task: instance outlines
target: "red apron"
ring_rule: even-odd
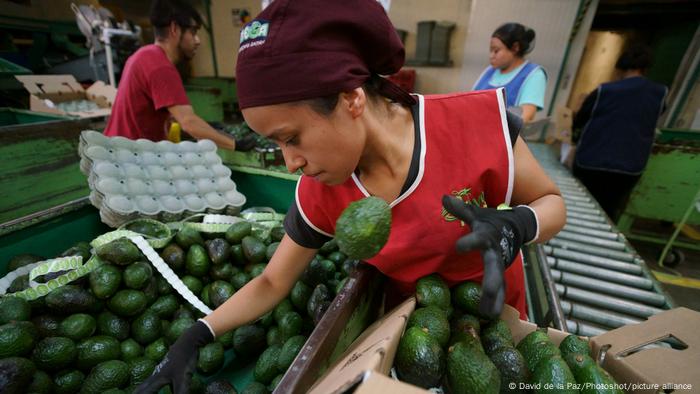
[[[431,273],[438,273],[450,286],[468,280],[480,282],[483,274],[483,266],[479,251],[458,255],[454,247],[457,239],[470,231],[468,226],[447,213],[441,205],[441,195],[450,194],[460,197],[466,202],[482,206],[495,207],[502,203],[510,204],[513,181],[513,163],[512,146],[506,120],[502,89],[445,95],[419,96],[421,151],[418,176],[410,188],[390,204],[392,211],[392,226],[388,242],[378,255],[367,261],[392,280],[394,287],[404,294],[414,292],[416,280]],[[334,236],[336,220],[348,204],[369,195],[357,177],[353,176],[341,185],[328,186],[303,175],[298,181],[296,193],[296,200],[299,211],[306,222],[314,229],[329,236]],[[519,310],[522,318],[526,317],[526,306],[522,260],[519,255],[506,273],[506,302]]]

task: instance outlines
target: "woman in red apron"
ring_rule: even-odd
[[[525,318],[525,293],[520,247],[527,242],[547,240],[563,227],[566,211],[558,190],[533,158],[507,114],[502,90],[428,96],[410,95],[379,75],[394,74],[404,63],[404,49],[383,8],[374,0],[353,0],[334,2],[315,0],[276,0],[243,29],[237,63],[238,103],[249,126],[258,133],[275,141],[281,148],[289,172],[303,171],[296,190],[296,197],[285,219],[286,234],[264,271],[206,317],[198,321],[176,341],[154,375],[136,392],[153,392],[163,384],[184,385],[196,361],[197,348],[223,333],[259,318],[287,295],[320,246],[334,235],[336,219],[349,203],[369,195],[385,199],[392,208],[392,226],[389,240],[379,254],[367,261],[389,277],[397,292],[407,295],[413,291],[417,278],[436,272],[451,285],[466,280],[482,281],[482,303],[488,313],[497,315],[504,301],[518,309]],[[515,208],[495,209],[503,203]]]

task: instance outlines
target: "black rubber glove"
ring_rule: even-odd
[[[482,283],[482,293],[479,308],[480,313],[487,317],[494,318],[500,315],[504,304],[505,294],[504,273],[506,268],[510,266],[517,256],[522,245],[535,239],[537,232],[537,220],[533,211],[525,206],[503,209],[483,208],[463,202],[459,197],[443,196],[442,202],[445,209],[454,216],[469,225],[471,229],[470,233],[460,238],[456,243],[457,252],[463,253],[479,249],[481,253],[484,266],[484,273]]]
[[[243,137],[236,138],[235,150],[237,151],[246,152],[252,150],[256,145],[256,139],[254,133],[249,133],[242,136]]]
[[[191,378],[196,366],[200,347],[205,345],[213,341],[214,337],[208,326],[200,320],[199,320],[180,335],[174,344],[170,347],[168,352],[161,362],[157,365],[152,375],[135,389],[134,393],[138,394],[157,393],[161,387],[170,384],[172,385],[172,392],[175,394],[184,394],[189,393]]]

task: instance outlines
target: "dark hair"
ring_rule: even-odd
[[[651,48],[645,44],[638,42],[630,44],[625,48],[615,64],[615,67],[620,70],[636,70],[634,69],[645,70],[650,66],[653,60]]]
[[[530,52],[534,49],[535,30],[525,27],[524,25],[517,23],[506,23],[495,30],[492,36],[501,40],[505,44],[508,49],[513,50],[515,44],[518,43],[519,47],[516,55],[521,57]]]
[[[304,103],[308,105],[316,112],[321,115],[328,116],[333,113],[338,103],[340,92],[335,94],[302,101]],[[365,91],[368,98],[373,101],[384,97],[380,92],[380,86],[382,82],[379,78],[383,78],[377,75],[372,75],[362,86],[363,90]]]
[[[203,22],[202,18],[198,11],[190,4],[183,0],[154,0],[151,5],[150,16],[150,20],[153,27],[155,36],[159,38],[163,38],[167,36],[167,32],[171,22],[174,22],[183,29],[201,26]],[[192,23],[194,20],[194,27]]]

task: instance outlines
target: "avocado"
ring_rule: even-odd
[[[245,387],[241,393],[242,394],[268,394],[269,392],[267,388],[264,384],[261,383],[256,381],[252,381]]]
[[[7,290],[7,295],[17,292],[22,291],[29,288],[29,275],[25,274],[17,277],[11,283]]]
[[[0,324],[4,324],[13,321],[26,321],[30,319],[31,313],[31,307],[28,301],[19,297],[7,296],[0,296]]]
[[[144,293],[138,290],[126,289],[118,291],[108,302],[108,306],[111,311],[120,316],[127,317],[131,317],[140,314],[146,307],[147,303],[147,299]]]
[[[0,393],[17,394],[25,393],[27,387],[31,382],[36,371],[36,368],[32,362],[26,358],[16,357],[10,357],[6,358],[0,358]]]
[[[290,293],[290,299],[295,308],[301,311],[306,310],[306,306],[311,295],[314,289],[302,281],[297,281],[292,289]]]
[[[48,308],[57,313],[68,314],[86,312],[90,312],[95,308],[97,301],[94,295],[85,289],[75,285],[65,285],[55,289],[45,296],[45,303]]]
[[[196,316],[194,312],[192,307],[186,304],[182,304],[175,312],[173,316],[173,320],[176,320],[182,318],[188,318],[192,320],[194,320]]]
[[[81,394],[99,394],[110,388],[118,388],[125,387],[129,382],[129,369],[127,364],[120,360],[109,360],[96,365],[85,379],[81,390]]]
[[[91,336],[96,331],[97,325],[95,318],[87,314],[80,313],[78,314],[74,314],[66,318],[60,323],[59,330],[60,335],[71,339],[75,341],[78,341]]]
[[[320,284],[325,284],[335,277],[335,265],[332,261],[324,259],[313,259],[302,274],[301,279],[302,281],[312,287],[314,287]]]
[[[129,385],[139,385],[149,377],[150,377],[154,370],[156,366],[156,362],[144,357],[133,359],[128,361],[127,364],[129,371]]]
[[[215,341],[199,349],[199,354],[197,364],[197,370],[201,373],[208,375],[214,374],[217,371],[224,365],[224,348],[222,344]]]
[[[46,337],[59,336],[59,329],[61,320],[57,316],[49,314],[43,314],[32,318],[31,321],[36,329],[39,336],[42,337]]]
[[[415,326],[408,328],[400,339],[394,363],[399,378],[404,381],[425,388],[429,388],[437,386],[445,370],[445,354],[437,341],[421,328]]]
[[[88,261],[91,256],[91,246],[86,242],[78,242],[73,246],[61,253],[58,257],[63,257],[78,256],[82,257],[84,263]]]
[[[469,394],[473,393],[484,394],[494,394],[499,393],[501,382],[499,372],[491,361],[485,354],[466,342],[459,342],[448,349],[447,360],[446,376],[450,392],[456,394]]]
[[[257,277],[263,273],[267,265],[266,263],[258,263],[256,264],[251,264],[250,266],[249,275],[253,278]]]
[[[229,282],[234,273],[234,268],[231,263],[226,262],[218,265],[215,265],[210,269],[209,274],[213,280],[223,280]]]
[[[277,304],[273,310],[273,316],[275,323],[279,324],[284,316],[288,313],[294,311],[294,307],[289,298],[285,298],[278,304]]]
[[[121,355],[121,346],[118,340],[109,336],[94,336],[81,341],[77,346],[78,353],[77,356],[77,365],[81,370],[88,371],[97,364],[109,360],[120,359]]]
[[[194,319],[185,317],[184,318],[180,318],[173,321],[165,334],[165,337],[171,344],[175,342],[179,336],[191,326],[195,323]]]
[[[8,273],[12,272],[21,267],[41,261],[45,260],[45,258],[41,256],[32,254],[19,254],[11,258],[7,263],[6,268]]]
[[[293,312],[289,312],[283,316],[278,325],[279,333],[282,344],[292,337],[300,334],[302,330],[303,320],[300,314],[292,311]]]
[[[237,392],[233,386],[225,379],[219,379],[209,383],[206,388],[204,394],[237,394]]]
[[[137,219],[129,223],[124,226],[124,229],[135,232],[155,238],[163,238],[167,236],[162,224],[160,225],[149,219]]]
[[[223,334],[218,335],[216,339],[217,341],[223,345],[225,349],[231,348],[233,344],[233,334],[234,330],[230,330]]]
[[[162,295],[160,296],[166,295],[173,294],[174,290],[172,287],[165,278],[159,275],[154,275],[155,280],[156,280],[158,295]]]
[[[131,337],[139,343],[144,346],[149,344],[157,339],[161,336],[161,331],[162,327],[160,318],[154,313],[147,311],[146,312],[137,317],[131,324]]]
[[[454,287],[452,291],[452,297],[454,305],[464,311],[475,316],[485,318],[485,316],[482,316],[479,311],[479,305],[481,298],[481,288],[480,284],[473,282],[463,282]]]
[[[542,329],[538,329],[531,332],[522,339],[517,345],[517,349],[525,358],[525,355],[530,353],[536,344],[540,342],[551,342],[546,332]]]
[[[182,271],[185,266],[185,253],[181,247],[176,243],[170,243],[161,251],[160,256],[168,266],[176,272]]]
[[[142,356],[144,352],[144,348],[137,342],[133,338],[129,338],[121,342],[120,347],[123,361],[129,361],[138,358]]]
[[[100,246],[96,248],[96,255],[102,259],[117,265],[128,265],[143,258],[141,252],[136,245],[126,238],[120,238]]]
[[[189,248],[194,245],[204,245],[204,241],[200,233],[194,229],[188,226],[184,226],[176,233],[175,238],[176,243],[184,250]]]
[[[620,387],[612,376],[599,366],[595,362],[588,354],[576,353],[570,352],[563,358],[570,369],[577,383],[580,385],[582,394],[623,394],[624,392]]]
[[[519,389],[521,385],[529,381],[529,372],[524,359],[520,353],[514,347],[502,347],[488,356],[500,373],[501,381],[501,394],[512,393],[524,393],[524,390]]]
[[[429,306],[416,309],[411,315],[408,320],[407,327],[417,327],[421,329],[425,329],[428,334],[436,340],[441,347],[445,347],[450,339],[450,324],[446,317],[445,312],[441,309],[435,306]]]
[[[211,240],[206,242],[206,247],[208,255],[212,263],[216,265],[222,264],[229,261],[231,251],[230,250],[231,244],[222,238],[215,238]]]
[[[381,250],[388,240],[391,227],[391,207],[381,198],[371,196],[351,203],[343,211],[336,222],[335,239],[341,251],[352,258],[361,260],[373,257]]]
[[[254,372],[254,379],[259,382],[266,384],[269,384],[279,372],[277,366],[277,362],[281,349],[280,345],[272,345],[265,350],[258,359],[255,365]]]
[[[201,293],[203,288],[203,284],[201,280],[198,278],[191,275],[185,275],[180,278],[183,283],[184,283],[186,287],[196,295]]]
[[[323,255],[328,255],[334,252],[339,250],[338,241],[334,238],[333,238],[322,245],[318,252]]]
[[[266,246],[264,242],[260,239],[254,236],[250,235],[245,237],[241,241],[241,245],[243,253],[247,261],[253,264],[261,263],[265,261],[266,255]]]
[[[580,392],[576,387],[577,383],[573,374],[565,362],[560,356],[557,355],[543,360],[537,366],[532,375],[532,382],[536,388],[533,392],[538,393],[542,393],[551,392],[551,387],[557,387],[557,393],[566,394],[576,394]]]
[[[276,226],[271,229],[270,234],[271,240],[274,242],[280,242],[283,238],[286,233],[283,227],[281,226]]]
[[[350,276],[352,274],[359,264],[359,260],[354,259],[350,259],[348,258],[342,263],[340,271],[342,275],[346,276]]]
[[[478,318],[472,315],[465,313],[453,318],[450,323],[450,329],[451,333],[450,340],[450,346],[462,340],[467,336],[470,336],[479,340],[480,338],[480,322]]]
[[[85,376],[81,371],[77,370],[64,370],[54,375],[54,392],[57,394],[70,394],[77,393],[82,385],[85,378]]]
[[[160,338],[148,345],[144,350],[144,356],[156,362],[156,363],[160,362],[163,358],[167,354],[168,348],[165,338]]]
[[[211,287],[209,291],[209,297],[213,308],[217,308],[221,305],[235,293],[235,289],[229,282],[218,280],[211,283]]]
[[[252,231],[252,223],[245,221],[241,221],[233,224],[228,228],[225,234],[226,240],[231,244],[240,244],[243,238],[250,235]]]
[[[119,267],[109,264],[102,264],[89,273],[89,283],[92,293],[99,299],[106,299],[112,296],[119,289],[122,278],[122,271]]]
[[[160,296],[154,303],[150,305],[147,311],[150,311],[155,314],[162,319],[168,319],[172,317],[177,310],[179,306],[178,298],[173,294],[169,294]]]
[[[45,372],[41,370],[36,370],[32,378],[31,382],[27,388],[27,393],[38,394],[48,394],[53,393],[53,389],[54,383],[50,376]]]
[[[510,329],[504,321],[500,319],[496,319],[487,323],[482,329],[481,334],[481,341],[487,355],[490,355],[503,347],[514,347],[514,343]]]
[[[254,356],[260,353],[266,347],[266,336],[265,329],[256,325],[249,324],[241,326],[234,331],[233,346],[236,353],[245,357]]]
[[[319,322],[332,302],[332,296],[327,287],[323,284],[320,284],[315,287],[307,304],[307,313],[313,319],[315,326]]]
[[[591,356],[591,351],[588,345],[588,342],[575,335],[569,335],[560,343],[559,347],[562,357],[566,358],[567,355],[573,353],[578,353],[587,355]]]
[[[38,332],[32,323],[23,321],[13,321],[0,326],[0,358],[22,356],[30,353],[34,346],[38,336]]]
[[[266,337],[266,342],[268,346],[268,347],[274,345],[283,345],[284,343],[279,332],[279,328],[276,326],[272,326],[267,330]]]
[[[188,251],[186,257],[186,270],[189,274],[194,276],[201,277],[205,276],[208,272],[211,264],[207,253],[205,249],[200,245],[192,245]]]
[[[269,261],[271,260],[278,247],[280,243],[278,242],[274,242],[267,246],[266,251],[266,260]]]
[[[231,259],[232,263],[241,266],[242,266],[248,263],[243,253],[243,250],[241,245],[240,244],[236,244],[231,246]]]
[[[213,307],[210,297],[210,292],[212,285],[211,283],[203,287],[202,291],[200,292],[199,297],[202,300],[204,304],[210,307]]]
[[[32,360],[37,367],[47,371],[58,371],[71,365],[77,356],[77,349],[75,344],[71,339],[64,337],[48,337],[38,342],[35,347],[32,354]]]
[[[335,293],[336,294],[340,293],[345,286],[349,279],[350,278],[346,277],[344,278],[338,282],[334,289]]]
[[[247,284],[251,279],[251,278],[249,274],[245,272],[240,272],[238,273],[233,275],[231,279],[231,283],[237,291]]]
[[[533,346],[526,349],[526,351],[521,352],[525,360],[529,370],[533,373],[538,368],[539,364],[553,357],[561,356],[559,349],[549,341],[544,342],[536,342]]]
[[[451,297],[449,288],[439,275],[435,274],[429,275],[419,279],[416,284],[416,299],[419,306],[434,306],[446,311],[449,309]]]
[[[276,362],[277,370],[283,373],[289,368],[299,352],[303,349],[307,339],[304,335],[297,335],[288,339],[282,346]]]
[[[140,262],[135,262],[126,267],[123,272],[123,279],[125,287],[137,290],[143,289],[149,282],[153,275],[153,271],[150,264],[139,261]]]
[[[106,310],[98,315],[97,320],[97,332],[100,334],[110,336],[115,338],[118,340],[124,340],[129,336],[130,326],[128,321]]]

